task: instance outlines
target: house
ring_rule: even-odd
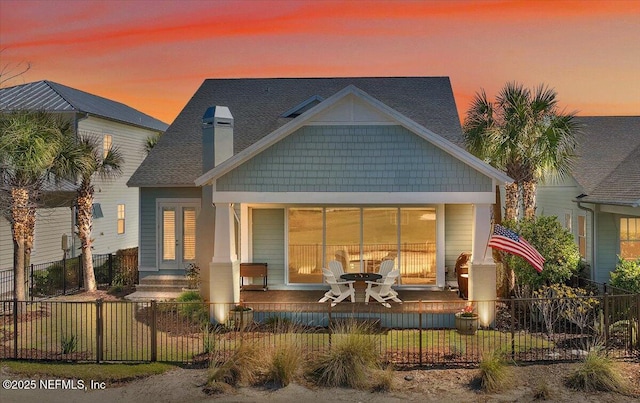
[[[93,232],[95,254],[114,252],[119,249],[138,246],[138,189],[126,187],[126,183],[147,154],[144,147],[147,138],[164,132],[167,125],[152,117],[123,104],[50,81],[39,81],[0,89],[0,110],[5,111],[17,109],[39,109],[62,114],[72,120],[77,133],[93,136],[107,149],[111,146],[116,146],[124,157],[123,175],[116,179],[104,180],[94,179],[95,193]],[[75,191],[75,185],[66,183],[63,187],[54,190],[67,194],[60,201],[37,211],[34,244],[31,261],[35,264],[60,260],[63,256],[61,241],[63,234],[68,236],[69,258],[80,254],[80,242],[74,235],[74,214],[71,201]],[[13,249],[10,225],[4,218],[0,218],[0,269],[11,268],[13,264]]]
[[[537,188],[537,214],[557,216],[562,224],[574,234],[581,256],[591,265],[591,279],[602,283],[609,282],[611,273],[618,261],[618,255],[626,259],[640,259],[640,116],[624,117],[577,117],[577,121],[582,127],[582,133],[578,140],[577,159],[569,177],[558,181],[548,180]]]
[[[399,287],[429,289],[445,287],[447,267],[452,272],[457,256],[466,250],[473,253],[469,282],[471,299],[487,300],[495,298],[495,264],[486,249],[495,186],[512,180],[460,148],[463,136],[449,79],[445,77],[379,78],[206,79],[147,158],[129,180],[129,186],[140,187],[140,275],[145,276],[182,275],[187,264],[195,261],[204,273],[202,291],[209,302],[234,303],[239,301],[239,263],[267,263],[269,289],[323,289],[322,269],[330,260],[341,259],[347,272],[375,271],[382,259],[393,259],[400,271]],[[216,312],[216,320],[224,320],[225,312]]]

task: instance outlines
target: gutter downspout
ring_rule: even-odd
[[[595,281],[595,274],[597,266],[597,253],[595,245],[596,245],[596,227],[595,210],[593,209],[582,206],[580,201],[576,199],[577,207],[581,210],[586,211],[590,213],[592,222],[591,231],[591,238],[590,242],[591,246],[591,266],[592,264],[590,276],[592,281]]]

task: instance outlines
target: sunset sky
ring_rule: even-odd
[[[46,79],[125,103],[170,124],[205,78],[250,77],[411,76],[450,76],[459,112],[463,116],[474,93],[483,87],[492,98],[505,82],[515,80],[531,88],[544,82],[557,90],[562,106],[581,115],[640,115],[640,1],[348,1],[160,1],[108,0],[98,1],[0,1],[0,66],[18,71],[20,63],[31,62],[31,70],[4,86]]]

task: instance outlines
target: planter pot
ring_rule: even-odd
[[[460,313],[455,313],[455,325],[458,333],[466,335],[474,335],[478,328],[478,315],[468,316],[464,316]]]
[[[249,310],[241,311],[229,311],[229,326],[234,329],[239,330],[244,330],[245,328],[253,323],[253,313],[254,315],[253,308]]]

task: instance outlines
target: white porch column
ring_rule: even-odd
[[[239,262],[236,254],[235,239],[234,213],[232,204],[228,203],[216,203],[215,214],[214,251],[212,260],[210,264],[209,276],[210,290],[209,300],[214,304],[212,315],[212,319],[219,323],[225,323],[228,315],[229,308],[229,304],[235,304],[239,303],[240,295],[239,272]]]
[[[471,264],[469,270],[469,300],[474,301],[478,312],[480,325],[487,326],[491,324],[495,318],[495,307],[493,302],[483,302],[486,301],[492,301],[496,299],[496,266],[492,256],[491,250],[486,248],[489,239],[491,228],[491,210],[492,206],[489,204],[474,204],[473,209],[472,236],[472,251]]]

